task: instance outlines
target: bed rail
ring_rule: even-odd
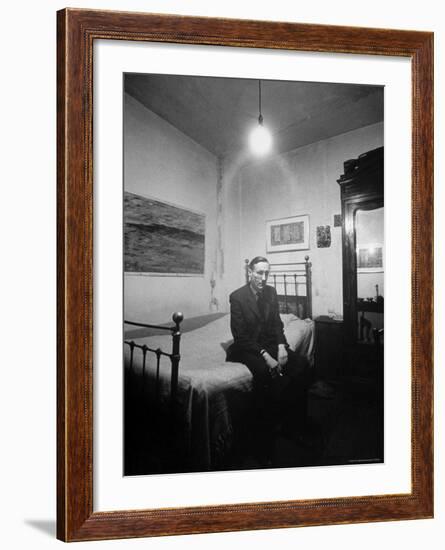
[[[165,356],[169,358],[171,363],[170,409],[172,417],[175,417],[177,398],[180,356],[180,342],[181,338],[180,325],[184,318],[182,312],[176,312],[171,316],[175,326],[167,326],[143,323],[124,320],[124,324],[143,328],[147,328],[170,332],[172,336],[172,348],[171,353],[166,352],[159,348],[152,348],[146,345],[137,344],[134,340],[124,340],[124,344],[129,346],[130,350],[130,356],[129,375],[133,374],[133,366],[135,349],[141,350],[142,354],[142,376],[145,377],[147,357],[147,353],[153,353],[156,357],[156,365],[155,394],[158,398],[159,388],[159,378],[161,363],[161,357]]]

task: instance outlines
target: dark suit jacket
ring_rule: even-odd
[[[227,360],[235,359],[237,352],[250,352],[258,354],[262,348],[269,347],[278,346],[278,344],[287,344],[283,329],[283,325],[279,313],[279,309],[276,291],[273,287],[266,285],[263,291],[264,306],[265,317],[263,335],[268,335],[260,341],[261,331],[261,316],[258,307],[256,299],[248,283],[242,287],[233,292],[230,296],[231,318],[231,330],[234,338],[234,342],[227,352]]]

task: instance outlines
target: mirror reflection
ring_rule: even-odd
[[[357,265],[357,305],[358,341],[365,343],[379,343],[383,341],[384,311],[384,207],[371,210],[358,210],[356,214],[356,243]]]

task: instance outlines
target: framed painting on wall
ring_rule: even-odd
[[[124,191],[124,272],[137,274],[192,275],[203,275],[205,263],[205,214],[188,210],[172,204]]]
[[[57,537],[63,541],[90,540],[422,518],[433,516],[432,369],[432,95],[433,35],[425,32],[340,27],[67,9],[58,12],[58,453],[58,488]],[[384,169],[395,169],[400,185],[394,200],[385,201],[385,208],[396,208],[412,227],[412,241],[404,247],[405,283],[401,306],[412,313],[397,344],[398,358],[404,349],[402,384],[388,373],[388,384],[402,389],[404,414],[400,425],[397,408],[392,402],[385,412],[388,434],[397,431],[396,450],[390,436],[384,464],[355,466],[349,470],[346,484],[339,469],[316,469],[316,483],[304,484],[313,473],[290,467],[279,471],[206,473],[126,479],[122,474],[122,236],[122,76],[126,73],[160,73],[171,62],[170,74],[206,75],[219,76],[225,59],[224,76],[299,80],[294,67],[299,55],[307,64],[306,81],[325,79],[338,83],[343,66],[356,75],[358,66],[365,66],[367,83],[371,67],[379,66],[385,76],[375,80],[384,87],[389,107],[385,139],[393,133],[397,137],[384,146],[391,153]],[[298,216],[268,222],[268,251],[305,250],[309,245],[309,216]],[[180,184],[171,202],[191,211],[188,187]],[[390,301],[390,291],[384,312],[400,325],[399,304]],[[403,148],[404,177],[391,156]],[[396,243],[397,225],[406,228],[406,223],[388,224],[388,239]],[[406,105],[403,132],[397,122],[397,105]],[[405,63],[396,82],[390,80],[400,59]],[[278,164],[279,173],[296,183],[292,172],[288,173]],[[330,65],[329,76],[320,75],[323,63]],[[264,244],[264,225],[258,225],[258,234]],[[261,55],[269,56],[267,76]],[[399,87],[405,90],[406,103],[400,100]],[[391,354],[391,338],[384,338]],[[355,81],[342,72],[345,82]],[[394,480],[399,470],[404,479]]]
[[[266,221],[266,250],[268,253],[273,252],[286,252],[298,250],[305,250],[309,249],[309,215],[301,215],[292,217]]]

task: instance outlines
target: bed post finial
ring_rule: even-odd
[[[174,422],[176,415],[176,402],[178,387],[180,352],[180,341],[181,339],[180,324],[184,318],[183,312],[176,312],[171,316],[176,325],[176,331],[172,335],[173,339],[171,359],[172,370],[171,377],[171,421]]]
[[[183,321],[184,317],[183,313],[181,312],[174,312],[172,316],[172,319],[176,325],[176,328],[179,332],[179,326],[182,321]]]
[[[306,311],[306,317],[312,318],[312,284],[311,265],[312,265],[309,261],[309,255],[305,255],[305,263],[306,285],[307,302]]]
[[[179,331],[179,326],[182,322],[184,319],[184,314],[179,311],[175,311],[172,316],[173,322],[175,323],[176,327],[176,334],[181,334],[180,329]]]

